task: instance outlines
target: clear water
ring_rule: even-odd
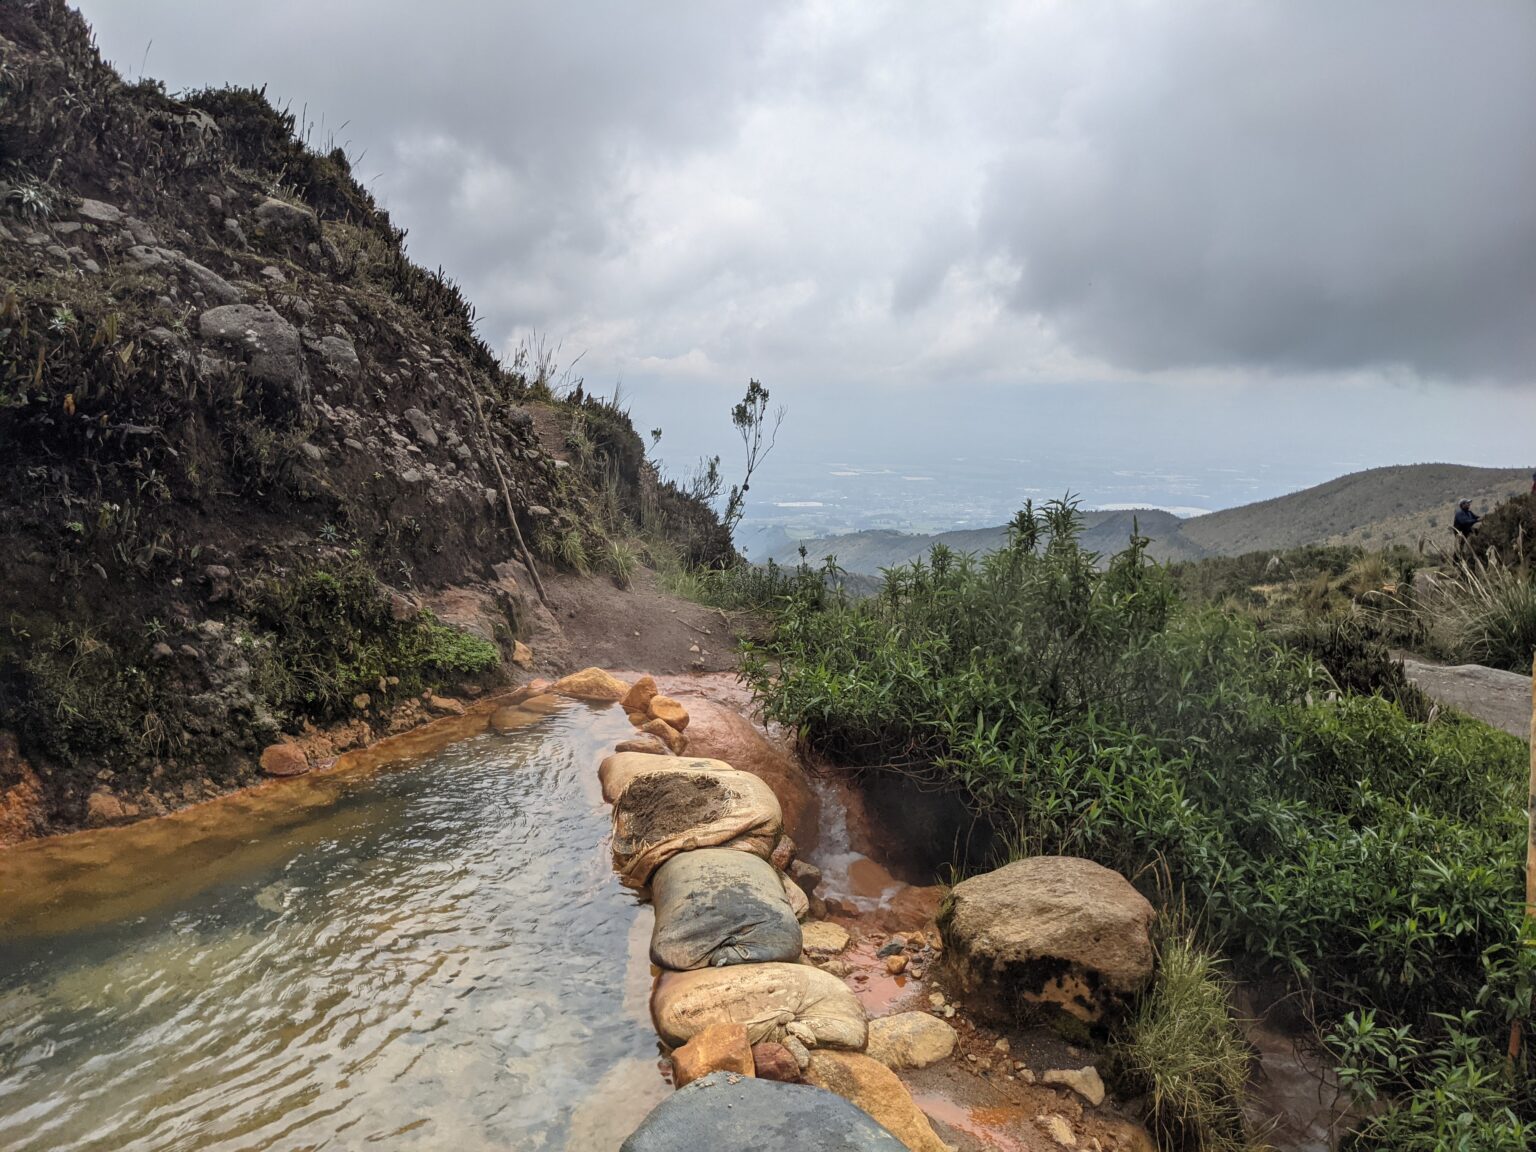
[[[666,1090],[656,1070],[656,1039],[645,1017],[649,915],[614,880],[607,856],[608,815],[595,782],[598,759],[629,728],[622,714],[572,707],[510,736],[484,733],[389,769],[328,773],[234,797],[164,820],[0,854],[0,1150],[69,1149],[598,1149],[614,1147]]]

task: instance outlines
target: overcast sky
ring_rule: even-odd
[[[1182,455],[1243,445],[1316,466],[1430,459],[1513,465],[1536,462],[1536,5],[1523,0],[1185,0],[933,3],[422,0],[87,0],[103,52],[131,77],[147,71],[175,89],[221,83],[260,84],[315,122],[314,140],[344,144],[378,197],[409,230],[412,254],[465,282],[493,346],[509,351],[534,330],[559,343],[593,388],[624,380],[640,424],[663,426],[674,460],[730,436],[725,411],[753,374],[790,403],[786,457],[839,437],[860,448],[910,436],[942,408],[944,438],[995,433],[1003,413],[1034,411],[1058,442],[1095,435],[1137,443],[1167,435]]]

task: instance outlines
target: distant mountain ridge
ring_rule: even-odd
[[[1353,544],[1372,548],[1448,541],[1456,501],[1469,497],[1480,512],[1530,488],[1532,470],[1485,468],[1448,464],[1418,464],[1381,467],[1354,473],[1279,497],[1184,520],[1161,509],[1085,511],[1082,544],[1106,556],[1124,549],[1134,528],[1150,540],[1148,555],[1165,562],[1284,549],[1317,543]],[[847,571],[869,574],[925,556],[938,543],[959,552],[980,553],[996,550],[1006,542],[1006,526],[925,534],[872,530],[807,540],[776,549],[771,557],[780,563],[797,563],[802,543],[812,564],[831,556]]]

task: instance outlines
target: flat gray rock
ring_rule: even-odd
[[[1519,737],[1530,739],[1532,712],[1532,690],[1529,676],[1473,664],[1450,666],[1435,665],[1411,659],[1403,659],[1403,666],[1408,678],[1434,700]]]

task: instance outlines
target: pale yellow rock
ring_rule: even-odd
[[[686,751],[687,743],[687,737],[662,719],[652,719],[642,726],[642,731],[653,735],[662,740],[674,754],[680,756]]]
[[[1076,1146],[1076,1136],[1069,1121],[1061,1115],[1052,1113],[1035,1117],[1036,1121],[1051,1139],[1059,1145],[1070,1148]]]
[[[649,701],[647,710],[650,718],[662,720],[680,732],[686,729],[690,719],[687,711],[681,703],[667,696],[657,695]]]
[[[950,1024],[925,1012],[910,1011],[870,1020],[866,1054],[893,1069],[923,1069],[952,1056],[958,1040],[958,1034]]]
[[[630,690],[631,686],[599,668],[590,667],[561,678],[552,685],[551,691],[562,696],[596,702],[619,702]]]
[[[1040,1081],[1045,1084],[1069,1088],[1095,1107],[1103,1103],[1106,1095],[1105,1087],[1097,1070],[1092,1065],[1077,1069],[1053,1069],[1045,1071],[1040,1077]]]
[[[513,663],[522,668],[531,669],[534,661],[533,653],[530,647],[521,641],[514,641]]]
[[[829,921],[813,921],[802,925],[802,947],[805,954],[813,959],[825,959],[837,955],[847,948],[849,941],[849,934],[844,927]]]
[[[842,1096],[870,1115],[912,1152],[950,1152],[950,1147],[934,1133],[928,1121],[898,1077],[886,1066],[860,1053],[812,1050],[805,1073],[807,1083]]]
[[[675,1086],[680,1088],[715,1071],[722,1071],[755,1078],[755,1064],[746,1026],[740,1023],[715,1023],[693,1036],[688,1043],[676,1049],[671,1058]]]
[[[653,677],[647,675],[639,678],[619,702],[627,713],[645,715],[651,700],[658,694],[658,687]]]

